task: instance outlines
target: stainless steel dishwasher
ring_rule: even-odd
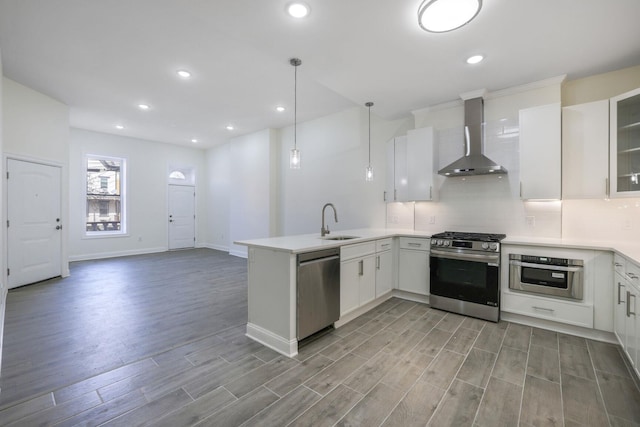
[[[297,258],[297,339],[301,340],[330,325],[339,319],[340,313],[340,252],[339,248],[330,249],[299,254]]]

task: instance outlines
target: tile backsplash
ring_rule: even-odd
[[[563,200],[562,233],[563,237],[568,238],[613,241],[628,241],[636,242],[640,241],[640,198],[627,198],[623,199],[598,200],[594,199],[584,200]]]
[[[504,233],[508,235],[561,238],[562,222],[562,201],[538,202],[524,201],[520,199],[519,145],[518,118],[505,118],[497,121],[487,122],[485,129],[485,144],[484,151],[487,156],[508,170],[508,175],[492,175],[446,178],[439,176],[435,178],[434,186],[438,193],[438,200],[433,202],[393,203],[387,205],[387,225],[391,228],[407,228],[434,233],[447,230],[498,233]],[[462,128],[436,130],[435,137],[440,169],[462,156],[463,144]]]

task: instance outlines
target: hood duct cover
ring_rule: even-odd
[[[449,177],[494,174],[506,174],[507,170],[484,155],[484,147],[483,124],[484,120],[483,105],[483,98],[480,97],[464,100],[465,132],[465,155],[437,172],[439,174]]]

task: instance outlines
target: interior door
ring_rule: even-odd
[[[193,248],[195,245],[195,187],[191,186],[169,185],[169,249],[176,249]]]
[[[7,241],[8,287],[12,288],[40,281],[61,275],[61,171],[58,167],[10,159],[7,163],[8,178],[7,183],[7,208],[8,218]]]

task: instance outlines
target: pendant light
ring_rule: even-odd
[[[301,64],[301,60],[297,58],[291,58],[290,63],[294,68],[294,148],[290,152],[290,169],[300,169],[301,165],[301,161],[300,152],[297,148],[297,67]]]
[[[369,132],[368,141],[369,159],[368,164],[365,171],[365,180],[369,182],[374,181],[374,176],[373,169],[371,165],[371,107],[375,104],[372,102],[366,102],[365,105],[368,109],[368,128]]]

